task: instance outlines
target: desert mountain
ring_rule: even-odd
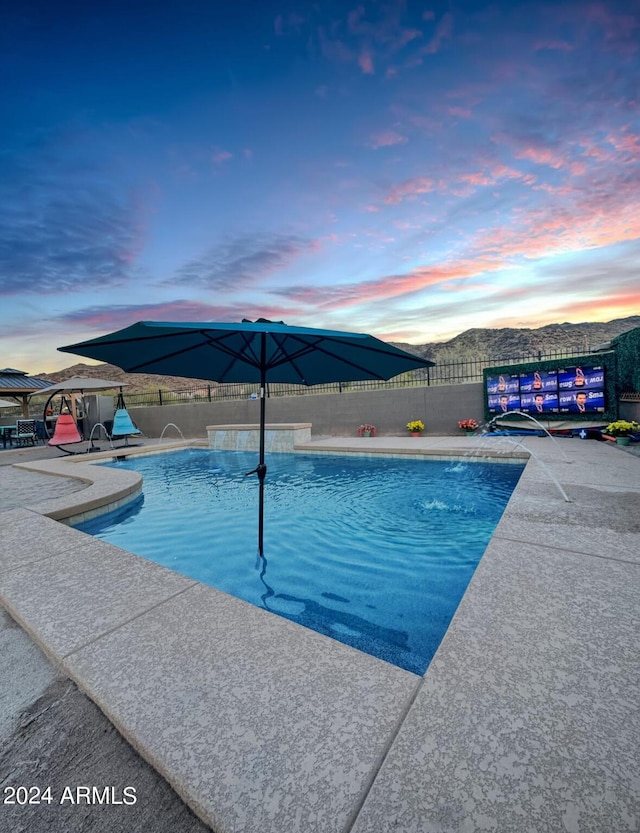
[[[396,344],[401,348],[440,363],[476,358],[491,361],[517,358],[571,349],[583,350],[588,353],[592,348],[607,342],[619,335],[640,326],[640,315],[603,323],[596,322],[550,324],[539,328],[503,328],[499,329],[481,328],[470,329],[445,342],[418,345]]]
[[[398,347],[440,363],[480,358],[489,361],[512,359],[574,348],[588,352],[591,348],[604,343],[623,333],[640,326],[640,315],[603,323],[551,324],[536,329],[518,328],[476,328],[468,330],[446,342],[413,345],[402,343],[395,343]],[[129,374],[110,364],[90,365],[79,363],[54,373],[44,373],[34,374],[53,383],[65,380],[76,376],[107,379],[127,386],[125,393],[141,391],[182,389],[207,385],[209,381],[143,373]]]
[[[51,373],[39,373],[35,375],[52,383],[59,382],[75,377],[82,377],[97,378],[115,382],[119,385],[128,385],[124,391],[125,397],[127,392],[132,392],[163,389],[168,390],[192,387],[201,387],[210,383],[206,380],[202,380],[155,374],[135,373],[127,373],[114,365],[106,363],[95,365],[89,365],[82,363],[77,363],[65,369]]]

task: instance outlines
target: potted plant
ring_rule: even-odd
[[[407,423],[406,428],[411,432],[412,436],[420,436],[422,431],[425,429],[424,423],[420,420],[414,420]]]
[[[361,437],[375,437],[377,434],[377,430],[375,426],[371,424],[363,424],[359,426],[357,433]]]
[[[640,424],[634,421],[618,420],[608,425],[604,432],[608,436],[616,440],[619,445],[629,445],[631,435],[640,432]]]
[[[467,435],[472,435],[473,433],[479,426],[478,422],[473,418],[469,418],[458,421],[458,428],[459,428],[465,431]]]

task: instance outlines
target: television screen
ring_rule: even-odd
[[[509,411],[520,410],[520,396],[516,394],[499,393],[501,394],[490,394],[488,397],[488,408],[490,412],[499,414],[502,413],[506,413]]]
[[[604,368],[600,366],[598,367],[569,367],[558,370],[558,387],[560,391],[573,390],[604,390]]]
[[[487,376],[487,395],[504,394],[518,394],[520,389],[519,384],[519,375],[506,373],[495,376]]]
[[[537,392],[525,393],[521,394],[521,409],[533,415],[538,414],[553,413],[557,413],[559,405],[557,391],[543,393]]]
[[[574,389],[572,390],[561,390],[559,394],[559,409],[561,413],[573,413],[577,414],[584,413],[603,412],[605,409],[605,401],[604,390],[584,390]]]
[[[520,393],[551,392],[556,393],[558,386],[558,375],[556,370],[535,370],[520,374]]]
[[[583,365],[547,370],[537,369],[515,373],[505,373],[486,376],[486,388],[488,411],[494,415],[519,410],[531,414],[574,414],[587,416],[606,412],[605,391],[605,370],[604,366]]]

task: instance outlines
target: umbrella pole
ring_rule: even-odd
[[[264,461],[265,457],[265,411],[266,389],[266,340],[264,332],[261,337],[261,365],[260,398],[259,464],[256,471],[259,481],[259,507],[258,530],[258,544],[259,556],[263,558],[263,537],[264,515],[264,483],[267,469]]]
[[[259,482],[259,500],[258,523],[258,551],[260,557],[264,557],[263,548],[264,504],[264,484],[267,468],[264,462],[265,454],[265,409],[266,387],[266,372],[264,368],[264,356],[266,352],[264,337],[263,334],[262,354],[263,352],[263,366],[261,370],[260,393],[260,415],[259,438],[259,462],[255,469],[246,473],[246,475],[257,474]]]

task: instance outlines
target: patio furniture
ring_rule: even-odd
[[[124,447],[131,445],[127,439],[132,435],[134,435],[142,433],[132,421],[126,407],[123,396],[122,390],[120,390],[117,401],[115,414],[111,431],[111,439],[120,438],[124,438]]]
[[[7,441],[11,447],[13,444],[13,438],[16,428],[16,424],[12,425],[0,425],[0,433],[2,438],[3,448],[7,448]]]
[[[44,443],[48,440],[48,435],[46,429],[45,422],[42,420],[35,420],[35,431],[37,440]]]
[[[57,417],[53,436],[48,441],[48,446],[58,446],[63,453],[72,454],[74,453],[62,447],[62,445],[79,443],[84,441],[78,430],[77,425],[73,417],[70,413],[62,413]]]
[[[34,419],[17,419],[16,424],[15,438],[17,446],[26,446],[28,443],[35,446],[36,438],[36,427]]]

